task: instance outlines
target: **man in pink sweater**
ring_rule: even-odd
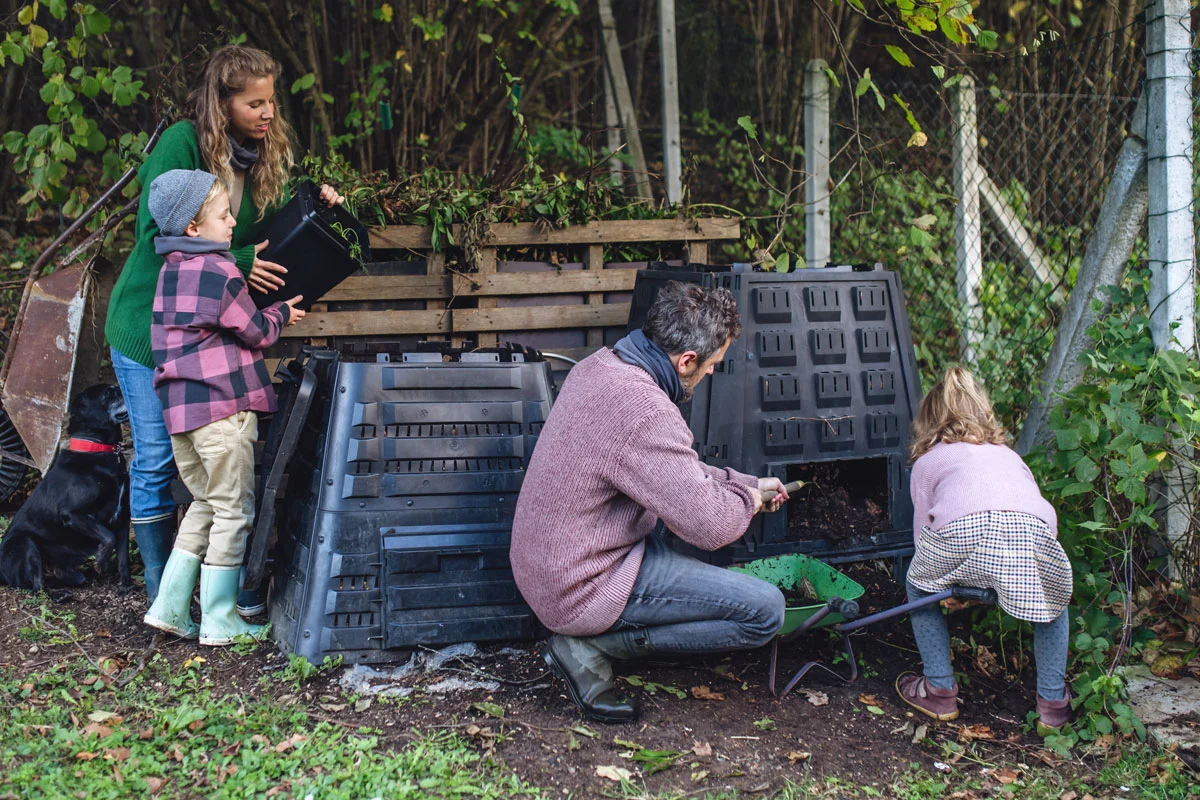
[[[741,328],[734,297],[726,289],[707,290],[693,284],[670,283],[659,292],[643,328],[632,333],[611,349],[602,349],[573,367],[554,405],[531,458],[515,514],[510,558],[518,587],[542,623],[556,633],[547,644],[545,660],[565,681],[576,704],[593,720],[622,723],[636,717],[636,708],[615,693],[609,658],[630,659],[653,653],[702,653],[755,648],[769,641],[782,625],[785,605],[781,592],[771,584],[678,554],[666,545],[664,527],[695,547],[714,551],[742,537],[755,513],[764,510],[763,491],[779,492],[764,508],[774,512],[788,499],[778,478],[762,479],[702,463],[692,448],[693,436],[678,407],[722,358]]]

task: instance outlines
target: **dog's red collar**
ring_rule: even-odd
[[[113,444],[105,444],[80,438],[73,437],[69,439],[68,450],[75,452],[110,453],[121,453],[121,443]]]

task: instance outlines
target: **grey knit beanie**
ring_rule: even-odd
[[[202,207],[205,199],[216,180],[216,176],[202,170],[175,169],[162,173],[150,183],[147,207],[163,236],[183,236],[187,225],[194,220]]]

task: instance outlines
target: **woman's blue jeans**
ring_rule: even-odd
[[[163,419],[163,410],[153,385],[154,370],[130,359],[114,349],[110,349],[114,370],[128,410],[135,451],[130,477],[131,521],[136,524],[175,518],[176,505],[171,492],[171,485],[177,473],[170,438]]]

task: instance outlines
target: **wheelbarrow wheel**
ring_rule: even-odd
[[[20,485],[27,472],[26,466],[11,459],[0,456],[0,503],[7,501]],[[6,412],[0,409],[0,450],[28,458],[28,453],[19,435]]]

